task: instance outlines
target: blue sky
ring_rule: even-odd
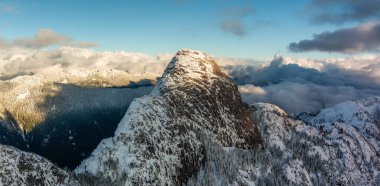
[[[300,53],[290,52],[288,47],[291,42],[297,42],[304,39],[311,39],[313,35],[326,31],[331,31],[341,28],[353,26],[355,22],[344,22],[340,24],[315,24],[310,22],[307,7],[311,0],[294,0],[290,1],[278,0],[263,1],[253,0],[138,0],[111,1],[89,0],[78,1],[72,0],[58,1],[44,0],[6,1],[0,0],[0,38],[13,39],[24,37],[31,37],[40,29],[47,28],[71,37],[76,40],[96,42],[99,46],[95,49],[100,51],[107,50],[116,51],[120,50],[142,52],[151,54],[166,53],[173,53],[182,48],[191,48],[199,50],[204,50],[211,54],[218,56],[262,59],[271,58],[274,54],[279,53],[285,56],[308,57],[316,57],[321,58],[326,57],[348,55],[343,53],[317,52],[304,52]],[[234,30],[236,26],[241,26],[241,30]],[[225,21],[228,28],[222,28]]]

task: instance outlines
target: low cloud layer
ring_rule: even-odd
[[[376,56],[360,56],[343,59],[335,59],[320,60],[302,59],[284,58],[277,56],[274,60],[264,66],[245,65],[229,66],[225,67],[226,71],[232,76],[239,85],[244,101],[248,103],[263,102],[268,102],[278,105],[290,113],[295,113],[307,111],[314,112],[319,111],[320,109],[332,106],[343,101],[354,100],[371,96],[380,96],[380,57]]]
[[[55,75],[64,72],[81,69],[88,71],[92,71],[102,69],[114,69],[123,71],[134,74],[152,73],[161,74],[164,70],[172,57],[172,55],[165,54],[154,56],[141,53],[119,52],[99,52],[89,49],[66,47],[61,47],[57,49],[45,50],[27,49],[17,48],[5,50],[0,50],[0,78],[5,79],[21,75],[29,74],[42,75]]]
[[[56,32],[50,29],[41,29],[32,37],[27,37],[19,38],[12,40],[0,39],[0,48],[11,48],[15,47],[26,48],[33,48],[38,49],[46,47],[55,46],[70,46],[87,48],[90,47],[95,47],[98,45],[94,42],[88,42],[76,41],[69,37],[65,35]]]
[[[372,56],[370,57],[362,57],[342,59],[318,60],[303,59],[283,58],[277,55],[268,65],[256,67],[251,65],[246,65],[228,66],[224,67],[227,71],[229,75],[233,77],[238,84],[254,84],[260,86],[266,86],[274,84],[278,84],[282,82],[287,81],[302,83],[312,83],[325,86],[351,86],[361,88],[365,88],[380,89],[380,68],[376,67],[380,64],[380,58]],[[360,65],[354,63],[362,63]]]
[[[8,79],[22,75],[55,75],[64,72],[80,70],[92,71],[106,69],[114,69],[126,72],[130,74],[143,74],[148,73],[161,75],[172,58],[175,54],[159,54],[155,56],[143,53],[119,51],[117,52],[99,52],[91,49],[67,47],[62,47],[55,49],[13,48],[5,50],[0,50],[0,80]],[[231,58],[216,58],[218,62],[221,66],[238,65],[248,65],[262,63],[259,61],[249,59]]]
[[[376,0],[312,0],[308,6],[306,11],[310,14],[311,12],[311,19],[313,23],[324,23],[341,24],[346,22],[359,21],[364,21],[372,19],[375,20],[380,18],[380,1]]]
[[[278,84],[269,85],[264,87],[249,85],[251,84],[239,86],[239,91],[241,92],[243,100],[249,104],[252,104],[258,102],[262,102],[271,103],[277,105],[290,113],[311,112],[316,112],[323,108],[328,108],[344,101],[355,100],[372,96],[380,96],[380,90],[368,89],[360,89],[350,86],[324,86],[311,83],[302,83],[285,81]]]
[[[274,103],[291,113],[307,111],[317,111],[323,108],[331,106],[343,101],[357,99],[372,96],[380,96],[380,56],[372,55],[362,55],[345,58],[335,58],[320,60],[301,58],[293,58],[277,56],[271,61],[259,61],[250,59],[228,58],[215,58],[226,73],[230,75],[239,86],[243,98],[247,103],[264,102]],[[77,70],[94,71],[105,69],[114,69],[133,74],[140,74],[143,79],[154,74],[160,76],[172,58],[174,54],[163,54],[154,56],[142,53],[122,52],[98,52],[90,49],[65,47],[54,49],[13,48],[6,50],[0,50],[0,80],[8,80],[18,76],[34,74],[52,77],[63,72],[68,72]]]
[[[302,40],[296,43],[296,42],[290,44],[289,49],[294,52],[318,51],[325,52],[332,52],[351,53],[367,51],[374,51],[379,49],[380,45],[380,23],[371,22],[354,27],[350,28],[340,29],[330,32],[325,32],[318,34],[314,35],[314,38],[309,40]]]

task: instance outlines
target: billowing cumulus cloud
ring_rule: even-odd
[[[380,82],[377,75],[380,69],[374,68],[374,64],[380,64],[380,61],[371,63],[361,68],[350,69],[346,67],[341,63],[337,64],[332,62],[323,62],[321,63],[313,61],[312,65],[322,65],[319,69],[313,68],[307,68],[297,64],[299,60],[294,61],[290,58],[284,59],[281,57],[276,57],[268,66],[257,68],[251,65],[235,66],[226,66],[225,68],[238,84],[254,84],[260,86],[264,86],[282,83],[280,82],[288,81],[300,83],[312,83],[325,86],[351,86],[359,88],[380,89]]]
[[[0,48],[9,48],[13,47],[30,48],[35,48],[37,49],[52,46],[66,46],[87,47],[94,47],[98,45],[94,42],[90,42],[76,41],[69,37],[65,35],[58,33],[50,29],[41,29],[32,37],[27,37],[17,38],[13,40],[10,40],[0,39]]]
[[[316,112],[323,108],[331,107],[341,102],[349,100],[355,100],[372,96],[380,96],[380,90],[372,89],[360,89],[350,86],[324,86],[311,83],[302,83],[287,81],[262,87],[248,84],[246,85],[239,86],[239,91],[241,92],[243,100],[249,104],[260,102],[264,102],[276,104],[288,112],[292,113],[309,112]]]
[[[327,52],[334,52],[351,53],[367,51],[371,51],[378,50],[380,43],[380,23],[376,22],[370,22],[351,28],[339,29],[335,31],[331,32],[325,32],[318,34],[314,35],[314,38],[309,40],[302,40],[296,43],[292,43],[289,45],[289,49],[294,52],[316,51]]]
[[[280,106],[290,113],[294,113],[308,111],[314,112],[347,100],[354,100],[371,96],[380,96],[380,57],[376,56],[358,56],[350,58],[337,58],[322,60],[316,60],[296,58],[283,58],[277,55],[274,60],[264,65],[238,65],[236,66],[230,65],[223,67],[234,79],[238,83],[244,101],[248,103],[263,102],[273,103]]]
[[[344,101],[355,100],[372,96],[380,96],[380,90],[372,89],[360,89],[350,86],[324,86],[311,83],[301,83],[285,81],[281,83],[261,87],[248,84],[246,85],[239,86],[239,91],[241,92],[243,100],[249,104],[260,102],[272,103],[291,113],[310,112],[316,112],[323,108],[328,108]]]
[[[311,12],[311,18],[312,22],[317,23],[324,23],[341,24],[347,22],[356,21],[377,20],[380,18],[380,1],[376,0],[312,0],[306,10],[310,14]]]

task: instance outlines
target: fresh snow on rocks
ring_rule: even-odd
[[[380,98],[375,97],[356,101],[343,102],[331,108],[324,109],[317,113],[305,113],[295,116],[289,116],[280,108],[272,104],[258,103],[251,106],[254,117],[264,141],[264,148],[252,150],[229,149],[223,148],[214,144],[207,146],[213,152],[207,155],[208,160],[197,175],[191,178],[187,185],[380,185],[380,139],[378,135],[380,124]]]
[[[225,147],[237,147],[243,149],[253,149],[260,146],[262,140],[248,108],[242,101],[237,88],[220,69],[213,59],[202,52],[187,50],[180,50],[170,63],[157,85],[151,94],[134,100],[117,128],[114,137],[103,140],[89,158],[83,161],[81,165],[75,170],[76,175],[86,184],[90,184],[157,185],[174,185],[184,183],[192,176],[198,173],[206,158],[207,151],[206,144],[213,143]]]
[[[60,186],[66,185],[75,186],[79,184],[72,175],[66,172],[55,165],[49,161],[35,154],[31,153],[24,152],[9,146],[0,145],[0,185],[12,185],[16,186],[21,185],[51,185]]]

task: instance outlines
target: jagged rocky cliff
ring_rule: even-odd
[[[235,147],[245,149],[252,149],[259,146],[262,142],[261,137],[246,105],[242,102],[237,88],[220,69],[213,59],[202,52],[187,50],[180,50],[170,63],[151,95],[136,99],[132,103],[116,131],[114,137],[103,140],[89,158],[82,162],[75,172],[82,181],[89,184],[109,184],[144,185],[148,184],[155,185],[175,185],[187,182],[190,177],[197,174],[206,159],[207,150],[205,146],[206,140],[224,147]]]

